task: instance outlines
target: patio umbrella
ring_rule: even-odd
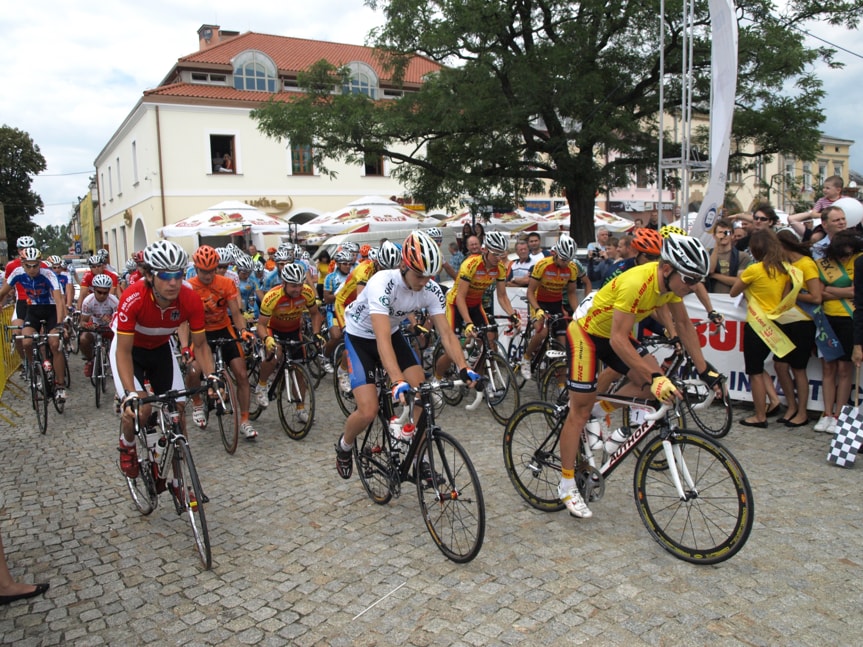
[[[528,231],[549,231],[558,229],[557,223],[550,223],[543,216],[518,209],[510,212],[500,213],[493,213],[490,219],[486,221],[479,216],[476,217],[476,222],[481,223],[486,230],[495,231],[523,232]],[[449,217],[439,222],[439,226],[456,227],[462,227],[465,223],[472,224],[472,215],[468,210]]]
[[[322,234],[334,235],[339,234],[373,232],[397,229],[425,228],[437,225],[440,221],[421,212],[413,211],[404,207],[396,202],[379,196],[366,196],[349,203],[343,208],[319,216],[300,226],[297,232],[301,235]]]
[[[603,210],[595,208],[594,213],[594,227],[604,227],[613,233],[618,233],[627,231],[633,227],[633,222],[628,219],[624,218]],[[552,212],[544,216],[547,220],[555,222],[562,228],[567,228],[570,220],[570,210],[567,206],[563,208]]]
[[[240,201],[225,201],[214,205],[197,214],[188,217],[158,230],[159,235],[164,238],[169,238],[198,235],[203,236],[218,236],[239,233],[247,229],[254,234],[270,234],[287,233],[291,226],[286,222],[269,215],[258,209]]]

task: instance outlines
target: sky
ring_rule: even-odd
[[[132,3],[124,0],[109,3],[86,0],[43,0],[16,6],[14,12],[4,11],[4,45],[0,50],[0,69],[4,69],[4,93],[0,93],[0,123],[27,132],[39,147],[47,163],[47,170],[34,180],[33,187],[45,203],[45,212],[34,219],[40,225],[68,223],[74,205],[87,192],[88,178],[94,174],[94,159],[141,97],[144,90],[156,87],[180,57],[198,51],[197,29],[203,24],[214,24],[228,30],[248,31],[363,45],[370,29],[383,23],[383,15],[366,7],[361,0],[317,0],[313,2],[257,3],[248,6],[234,0],[152,0]],[[845,63],[845,70],[818,69],[828,95],[823,105],[827,118],[822,130],[826,135],[853,140],[851,168],[863,173],[863,122],[858,113],[863,100],[863,85],[855,80],[863,78],[863,44],[855,42],[857,35],[816,24],[809,31],[849,51],[839,51],[836,59]],[[811,40],[812,45],[823,45],[823,41]]]

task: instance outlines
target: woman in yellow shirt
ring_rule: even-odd
[[[854,309],[853,298],[854,261],[863,251],[863,239],[855,229],[846,229],[833,236],[826,250],[825,257],[816,261],[823,286],[823,311],[844,351],[843,356],[836,360],[826,361],[822,358],[823,379],[822,388],[824,407],[823,417],[816,423],[814,430],[829,433],[835,432],[836,420],[842,406],[849,401],[852,384],[853,323],[852,318]]]
[[[767,428],[767,381],[770,377],[765,373],[764,365],[772,350],[758,333],[759,328],[753,324],[752,306],[764,313],[773,313],[790,289],[790,275],[786,265],[785,253],[775,233],[770,229],[752,232],[750,240],[750,253],[755,261],[739,274],[729,293],[732,298],[744,292],[750,306],[747,313],[747,322],[744,326],[743,341],[745,372],[749,377],[755,412],[754,416],[739,421],[742,426]]]

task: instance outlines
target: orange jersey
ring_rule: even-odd
[[[211,285],[204,285],[198,276],[194,276],[188,281],[203,303],[204,308],[205,330],[209,331],[222,329],[227,327],[232,323],[228,311],[228,306],[236,301],[238,297],[238,291],[235,283],[229,277],[215,274]]]
[[[314,288],[304,283],[299,297],[292,298],[285,294],[282,285],[277,286],[268,291],[264,297],[260,307],[260,315],[269,317],[268,327],[273,331],[285,333],[295,332],[301,328],[303,314],[316,305],[316,294]]]
[[[500,261],[497,265],[486,269],[481,253],[467,257],[460,267],[458,276],[454,285],[447,293],[447,304],[454,307],[456,295],[462,281],[467,282],[469,286],[466,295],[466,303],[468,307],[473,307],[481,304],[483,295],[487,288],[496,281],[506,281],[506,266]]]

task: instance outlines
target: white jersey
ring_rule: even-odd
[[[105,300],[101,302],[97,301],[95,293],[90,293],[85,298],[80,309],[83,315],[91,315],[94,322],[108,324],[119,305],[119,299],[110,293]]]
[[[371,321],[371,314],[386,314],[390,319],[391,334],[395,332],[401,323],[409,314],[426,307],[429,315],[445,314],[445,297],[438,284],[430,280],[420,292],[411,290],[406,284],[399,269],[377,271],[371,278],[362,291],[346,310],[346,332],[353,336],[370,339],[376,338]]]

